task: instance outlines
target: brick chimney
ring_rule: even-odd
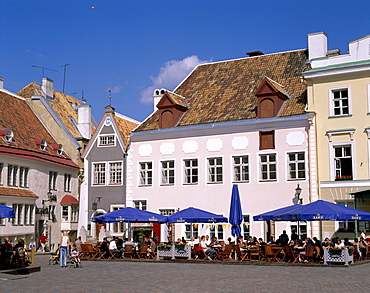
[[[4,87],[4,80],[1,76],[0,78],[0,89],[3,89]]]
[[[53,99],[54,95],[53,82],[54,81],[46,77],[42,79],[42,90],[45,94],[47,98],[49,98]]]

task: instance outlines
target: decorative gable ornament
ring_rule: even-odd
[[[276,117],[282,108],[285,101],[290,97],[287,91],[283,87],[283,86],[269,78],[265,77],[255,93],[257,97],[257,118],[265,118]]]

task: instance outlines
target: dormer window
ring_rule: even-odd
[[[52,144],[50,145],[53,150],[54,151],[60,156],[62,156],[64,151],[62,144]]]
[[[47,143],[45,139],[33,139],[36,144],[40,149],[40,150],[45,151],[47,151]]]
[[[5,141],[8,143],[12,143],[13,141],[13,137],[14,135],[12,130],[7,128],[5,129],[0,129],[0,135],[4,140]]]
[[[103,135],[105,136],[100,136],[99,139],[99,146],[114,146],[115,144],[115,135]]]
[[[185,98],[172,92],[166,91],[158,103],[157,106],[159,113],[159,128],[164,128],[173,127],[177,125],[184,113],[188,110],[188,106],[187,102]]]
[[[285,101],[290,97],[288,93],[282,85],[271,79],[267,77],[265,77],[255,93],[257,97],[257,118],[267,118],[276,117],[282,108]]]

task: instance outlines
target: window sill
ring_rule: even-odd
[[[138,185],[138,187],[152,187],[152,184],[148,184],[146,185]]]
[[[212,184],[210,185],[215,184],[223,184],[223,181],[219,182],[207,182],[207,184]]]
[[[305,178],[299,178],[295,179],[288,179],[288,181],[304,181],[307,179]]]
[[[162,184],[159,186],[174,186],[174,184]]]
[[[262,180],[258,181],[263,183],[264,182],[277,182],[277,179],[273,179],[269,180]]]
[[[194,185],[198,185],[198,182],[194,183],[183,183],[183,185],[186,185],[188,186],[191,185],[189,186]]]
[[[243,181],[232,181],[232,183],[249,183],[249,180],[245,180]]]
[[[351,117],[352,117],[352,114],[349,114],[345,115],[339,115],[329,116],[328,119],[342,118]]]

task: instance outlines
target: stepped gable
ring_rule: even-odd
[[[307,49],[299,50],[263,55],[227,61],[198,65],[190,75],[175,89],[174,93],[185,98],[189,107],[175,127],[181,126],[249,119],[256,118],[257,99],[255,92],[265,77],[267,77],[280,85],[283,90],[289,93],[290,98],[286,100],[278,116],[286,116],[304,114],[307,100],[307,87],[302,76],[303,72],[309,70],[310,66],[307,62]],[[154,130],[159,128],[159,119],[157,110],[134,131]]]

